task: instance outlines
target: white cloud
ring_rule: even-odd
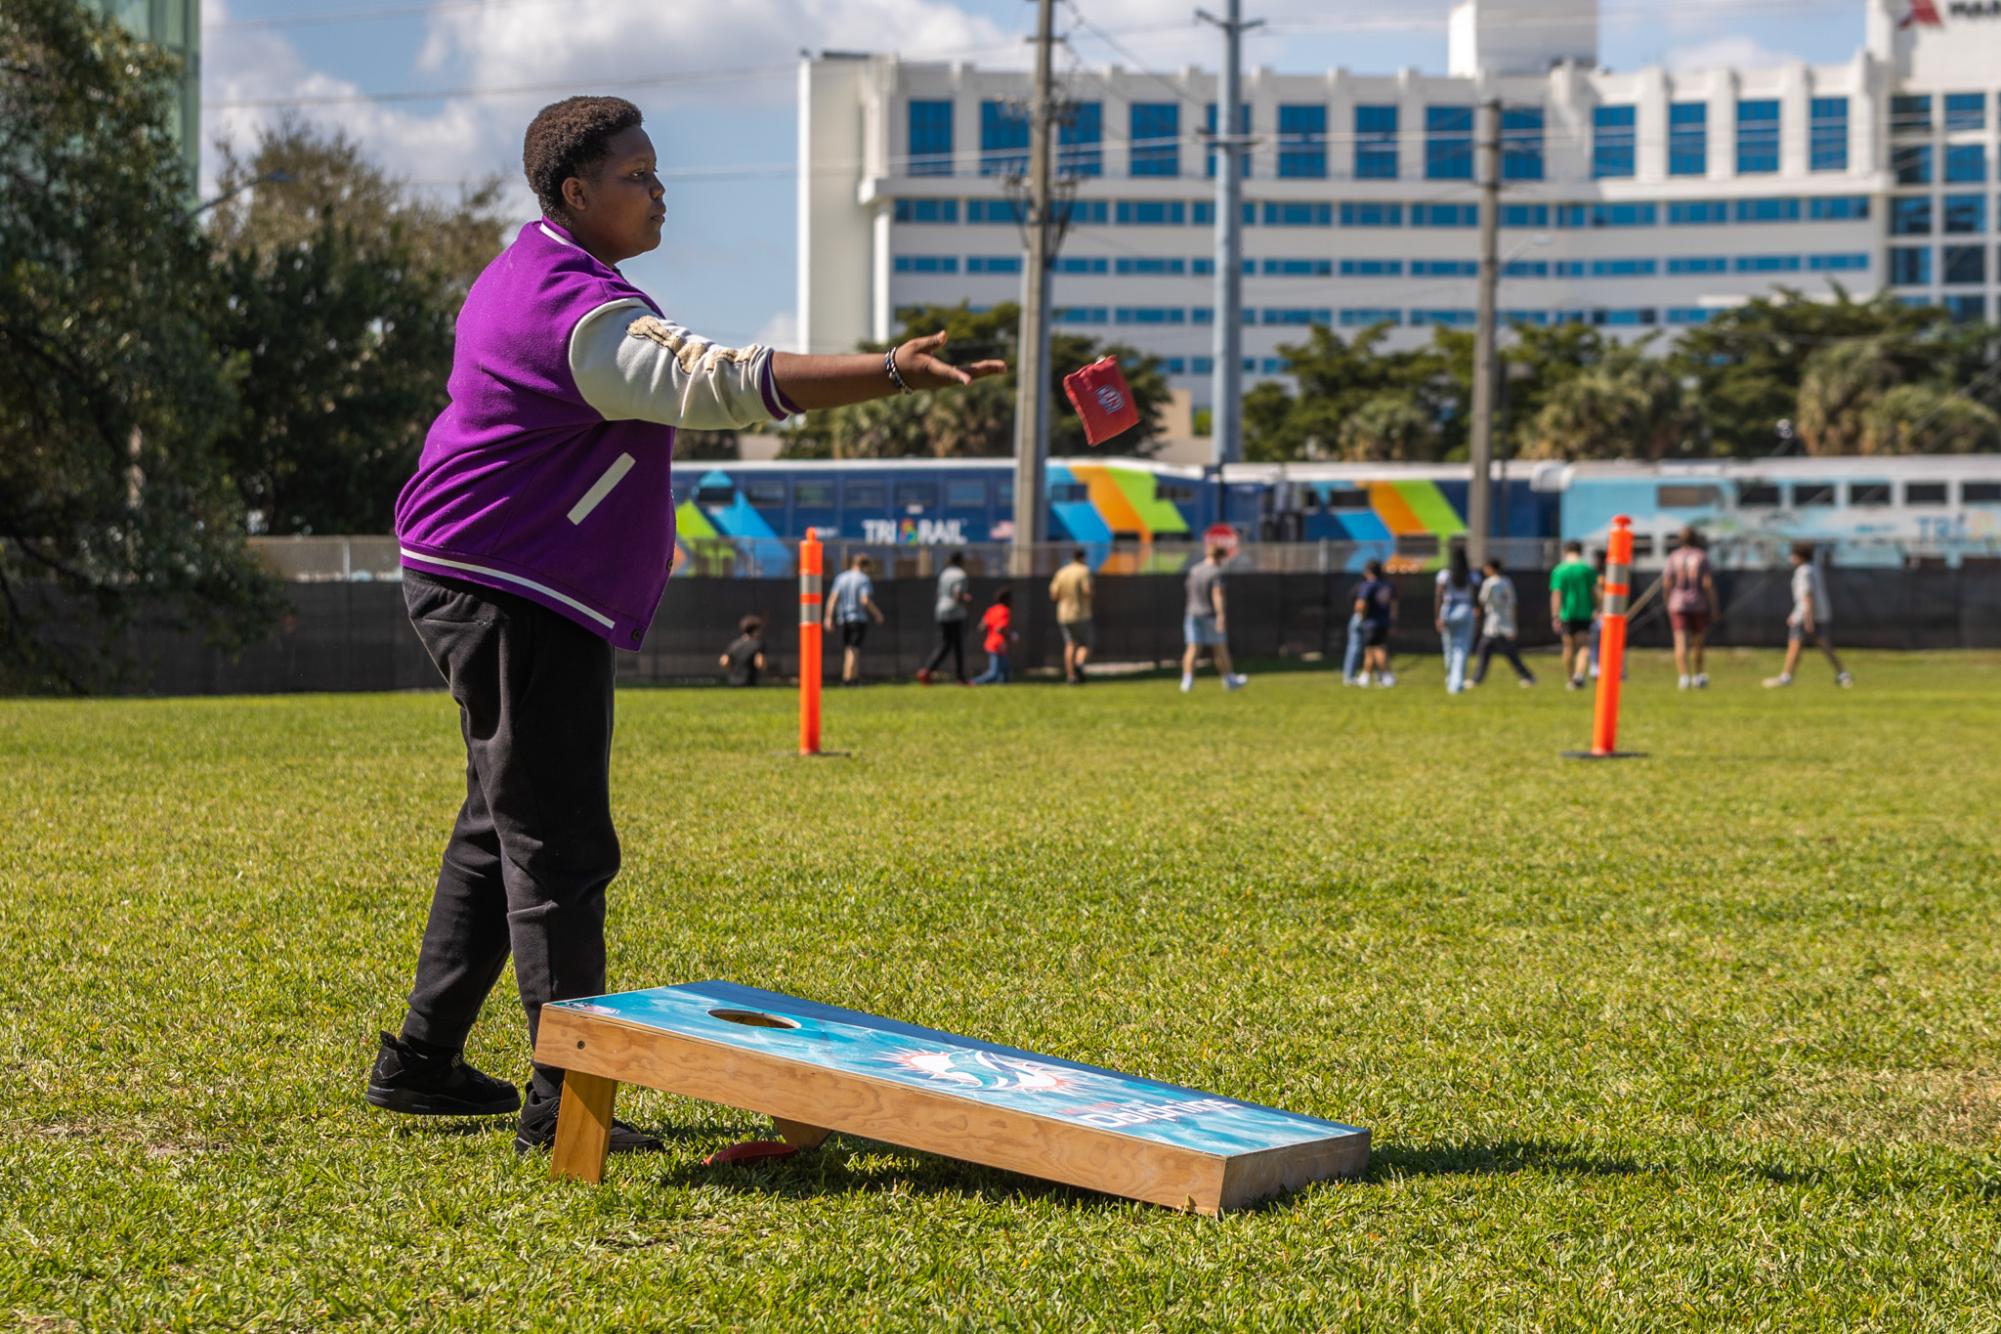
[[[798,325],[794,312],[788,309],[779,311],[770,316],[758,330],[752,341],[760,345],[787,351],[799,350]]]
[[[1665,63],[1671,71],[1680,72],[1733,67],[1744,68],[1768,68],[1786,64],[1794,57],[1778,52],[1747,36],[1720,36],[1705,41],[1671,47],[1666,56]]]

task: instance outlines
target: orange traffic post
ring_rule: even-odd
[[[809,527],[800,545],[799,554],[800,588],[800,696],[799,753],[803,756],[817,755],[820,750],[820,714],[822,675],[822,594],[823,548],[814,529]]]
[[[1599,675],[1594,710],[1592,748],[1587,752],[1566,752],[1567,757],[1599,759],[1638,758],[1638,752],[1619,752],[1616,747],[1630,599],[1633,540],[1629,515],[1614,516],[1607,551],[1598,658]]]

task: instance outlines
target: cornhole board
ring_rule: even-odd
[[[788,1146],[813,1149],[834,1131],[1211,1216],[1317,1180],[1358,1175],[1367,1167],[1369,1132],[1353,1127],[723,981],[711,981],[546,1004],[541,1010],[535,1060],[567,1070],[551,1173],[596,1182],[602,1178],[616,1087],[627,1082],[771,1116]]]

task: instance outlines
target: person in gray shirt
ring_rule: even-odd
[[[1227,621],[1223,561],[1228,553],[1222,546],[1210,546],[1202,561],[1193,566],[1187,575],[1181,689],[1184,693],[1193,690],[1194,673],[1201,649],[1210,648],[1225,691],[1235,691],[1247,683],[1247,677],[1234,673],[1227,641]]]
[[[1516,590],[1498,559],[1490,558],[1483,565],[1485,577],[1479,587],[1478,602],[1483,614],[1482,638],[1479,645],[1477,664],[1470,682],[1476,687],[1483,682],[1493,655],[1498,651],[1508,660],[1523,687],[1534,686],[1535,677],[1522,661],[1517,644],[1518,627]]]
[[[967,683],[964,659],[964,637],[969,606],[973,599],[968,587],[969,577],[964,567],[964,553],[955,552],[949,559],[937,582],[934,616],[938,631],[938,644],[929,660],[916,674],[916,680],[928,686],[948,655],[953,658],[955,678],[962,684]]]

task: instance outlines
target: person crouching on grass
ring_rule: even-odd
[[[410,619],[458,705],[467,752],[466,794],[444,852],[400,1036],[382,1035],[365,1098],[394,1112],[462,1116],[520,1113],[515,1143],[521,1152],[552,1142],[563,1071],[536,1064],[524,1106],[514,1085],[466,1065],[461,1052],[482,1004],[511,953],[532,1047],[543,1004],[606,991],[606,888],[621,865],[609,796],[616,649],[637,650],[659,605],[675,547],[671,464],[676,428],[729,429],[903,393],[960,385],[1006,370],[997,360],[956,368],[940,359],[945,334],[910,340],[885,355],[808,356],[718,344],[678,326],[616,266],[661,245],[666,214],[654,147],[633,104],[613,97],[574,97],[541,110],[526,130],[523,167],[542,209],[473,283],[458,319],[448,404],[433,425],[394,513]],[[660,1141],[620,1124],[611,1138],[614,1151],[657,1149]]]

